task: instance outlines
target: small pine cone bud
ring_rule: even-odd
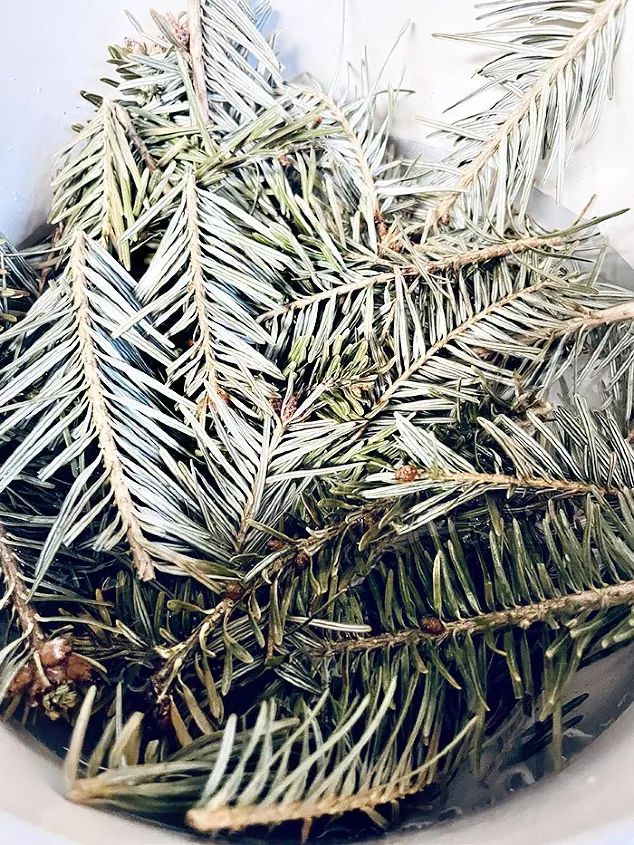
[[[318,116],[320,117],[317,117],[313,125],[313,128],[318,128],[322,125],[323,121],[324,120],[322,116]]]
[[[274,538],[268,542],[268,549],[272,551],[280,551],[286,547],[286,544],[282,541],[276,538]]]
[[[445,633],[446,629],[444,623],[439,618],[430,616],[431,617],[424,617],[420,622],[421,631],[432,636],[439,636]]]
[[[282,414],[281,418],[284,423],[288,423],[295,415],[299,406],[298,400],[296,396],[292,395],[287,399],[282,409]]]
[[[277,157],[278,162],[282,167],[287,168],[291,166],[293,162],[291,158],[286,154],[282,154]]]
[[[381,213],[377,212],[374,219],[375,225],[379,239],[384,240],[387,236],[389,231],[384,219]]]
[[[14,677],[9,687],[9,695],[16,695],[25,691],[32,683],[34,678],[33,667],[31,663],[30,663],[20,669]]]
[[[419,471],[415,466],[407,465],[400,468],[395,471],[395,480],[400,483],[409,483],[418,479],[419,475]]]
[[[237,602],[241,600],[244,597],[245,593],[244,587],[239,583],[235,582],[230,582],[227,586],[225,592],[225,598],[232,601]]]
[[[302,571],[307,568],[310,563],[310,556],[304,551],[300,551],[295,558],[294,563],[295,567],[298,571]]]
[[[280,398],[276,398],[271,401],[271,407],[275,414],[281,415],[282,407],[282,401]]]
[[[63,662],[71,653],[72,647],[69,641],[65,638],[59,637],[45,643],[39,652],[40,659],[43,667],[49,668],[57,666]]]
[[[154,722],[160,733],[166,735],[173,729],[173,724],[171,712],[172,704],[171,697],[165,696],[156,703],[152,714]]]
[[[93,668],[90,663],[79,655],[71,653],[67,660],[65,668],[66,674],[66,678],[70,681],[77,683],[86,683],[91,680]]]

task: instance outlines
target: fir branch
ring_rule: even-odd
[[[423,790],[432,780],[435,770],[439,763],[475,734],[479,724],[478,718],[472,718],[440,752],[433,745],[428,758],[423,764],[399,777],[394,778],[388,783],[382,783],[372,788],[365,788],[346,796],[335,797],[330,795],[319,800],[308,799],[282,802],[266,806],[215,806],[211,809],[201,807],[188,810],[187,822],[196,831],[209,834],[225,831],[239,832],[258,825],[280,825],[286,822],[303,821],[302,839],[304,843],[310,834],[313,821],[326,817],[337,817],[357,811],[368,813],[378,807],[402,800]]]
[[[65,153],[66,159],[53,184],[54,198],[50,221],[59,230],[56,247],[64,257],[73,247],[76,231],[81,230],[114,250],[126,268],[130,269],[131,255],[129,243],[122,240],[125,230],[135,222],[133,193],[143,184],[138,163],[129,147],[131,141],[137,148],[139,159],[147,161],[145,145],[138,146],[136,129],[128,139],[131,123],[122,104],[104,97],[96,116],[80,132],[77,139]]]
[[[422,620],[420,628],[413,628],[355,639],[345,640],[325,645],[321,651],[311,653],[315,657],[324,657],[355,652],[368,652],[423,642],[441,643],[446,638],[481,634],[485,635],[506,628],[517,628],[525,630],[539,623],[565,622],[566,618],[613,608],[634,606],[634,580],[625,583],[594,588],[580,593],[557,597],[505,610],[486,613],[469,618],[446,622],[429,617]]]
[[[192,172],[187,182],[186,193],[186,215],[191,261],[191,278],[189,287],[194,301],[204,360],[201,376],[204,387],[203,396],[198,399],[199,412],[204,419],[208,402],[215,403],[219,399],[224,400],[226,395],[219,385],[216,367],[212,331],[209,318],[209,306],[203,268],[203,260],[198,213],[198,202],[195,177]],[[193,0],[194,4],[199,8],[199,0]]]
[[[152,580],[155,574],[153,561],[147,550],[149,544],[140,523],[129,488],[123,463],[114,434],[110,415],[104,397],[104,386],[101,380],[94,347],[93,328],[88,305],[87,292],[86,265],[87,245],[85,235],[79,232],[71,255],[70,272],[73,299],[77,322],[77,331],[91,417],[96,430],[107,476],[113,492],[114,500],[124,527],[134,566],[140,579],[144,581]]]
[[[547,275],[543,275],[526,287],[512,292],[494,301],[462,322],[430,346],[426,351],[395,379],[374,404],[370,416],[374,417],[385,411],[401,389],[409,382],[411,378],[422,371],[441,352],[454,341],[458,340],[468,333],[472,328],[485,321],[497,311],[505,308],[517,301],[537,293],[553,283]]]
[[[281,298],[274,285],[279,259],[274,250],[261,245],[254,236],[243,232],[242,210],[230,200],[202,188],[191,171],[172,192],[178,206],[168,224],[149,269],[139,283],[136,292],[143,306],[136,315],[117,330],[119,335],[142,320],[152,317],[159,328],[176,312],[180,319],[167,323],[166,334],[168,341],[188,331],[191,342],[168,367],[169,384],[184,382],[184,395],[196,403],[201,413],[234,395],[255,404],[264,412],[269,411],[273,392],[265,380],[281,379],[281,372],[256,347],[268,341],[268,333],[255,321],[255,315]],[[269,270],[263,280],[262,265]]]
[[[388,229],[383,214],[373,171],[360,138],[354,130],[343,108],[338,105],[333,98],[319,91],[318,98],[338,125],[340,129],[350,146],[364,187],[365,201],[369,209],[368,220],[368,225],[374,225],[378,242],[378,250],[381,251],[382,245],[388,237]]]
[[[208,123],[210,116],[206,74],[206,66],[204,57],[202,19],[202,0],[188,0],[189,49],[192,63],[194,87],[198,98],[200,111],[204,121]]]
[[[557,249],[570,243],[563,235],[549,235],[537,237],[517,238],[482,248],[454,254],[435,260],[428,260],[422,257],[430,248],[429,244],[419,247],[421,258],[414,264],[394,265],[406,277],[418,277],[427,273],[432,274],[441,273],[448,270],[457,273],[461,270],[503,258],[520,255],[526,252]],[[394,271],[375,274],[342,284],[328,290],[288,302],[276,309],[266,312],[258,318],[258,322],[262,323],[293,311],[302,310],[318,304],[381,284],[393,284],[396,277]]]
[[[516,174],[507,172],[507,150],[521,129],[526,126],[527,139],[520,141],[520,155],[516,156],[518,162],[526,162],[525,172],[521,176],[524,194],[523,205],[524,210],[540,156],[544,133],[547,126],[546,113],[552,93],[567,73],[589,54],[594,64],[594,53],[589,51],[592,46],[600,44],[604,32],[615,28],[614,21],[623,13],[627,0],[599,0],[583,11],[585,20],[561,48],[561,39],[554,39],[536,73],[529,64],[526,78],[530,80],[528,86],[517,94],[510,94],[502,103],[509,110],[506,117],[483,142],[476,155],[462,166],[460,178],[454,192],[435,207],[430,213],[428,224],[432,228],[441,223],[447,226],[457,203],[475,189],[498,156],[504,163],[500,167],[497,190],[509,209],[514,195],[508,195],[508,185],[501,185],[504,177],[509,183]],[[578,132],[581,119],[586,116],[594,99],[606,91],[604,84],[588,85],[584,88],[584,99],[570,98],[565,92],[565,82],[564,91],[556,90],[558,100],[564,97],[569,101],[558,103],[559,115],[558,136],[566,140],[567,125],[575,114],[580,114],[574,128]],[[540,37],[539,18],[534,30],[526,35],[526,56],[539,56],[539,44],[534,42]],[[612,31],[603,47],[609,54],[602,60],[607,64],[611,63],[616,45]],[[524,41],[519,39],[504,45],[512,56],[515,51],[522,60]],[[521,2],[506,9],[511,19],[523,20],[523,8]],[[509,82],[522,86],[521,72],[516,66],[509,69]],[[593,66],[589,63],[585,73],[597,75],[609,73],[609,68]],[[465,40],[502,45],[485,36],[465,36]],[[543,17],[546,33],[552,19],[546,6]],[[497,201],[499,215],[498,228],[503,226],[502,198]],[[505,31],[502,23],[499,33],[504,37]],[[453,130],[460,136],[460,125]],[[517,168],[517,164],[510,163],[510,169]],[[565,162],[560,161],[560,172]]]
[[[523,237],[492,244],[486,247],[451,256],[435,261],[423,261],[422,267],[426,272],[435,273],[450,270],[457,272],[465,268],[487,263],[502,258],[517,256],[527,252],[549,250],[554,250],[567,245],[570,241],[561,235],[547,235],[543,236]],[[428,244],[421,247],[422,252],[428,248]],[[416,272],[413,267],[410,272]]]
[[[395,470],[394,477],[396,482],[406,484],[418,481],[428,481],[432,483],[455,485],[462,488],[481,487],[491,490],[525,491],[548,491],[559,495],[582,496],[594,493],[605,495],[614,495],[618,490],[611,487],[550,478],[533,478],[516,475],[470,472],[448,472],[442,469],[418,470],[414,467],[406,466]]]
[[[124,128],[130,140],[145,163],[148,169],[152,173],[158,169],[157,163],[145,142],[141,137],[135,126],[133,121],[128,112],[119,102],[114,102],[113,106],[115,110],[117,117]]]
[[[599,328],[603,328],[618,324],[627,324],[634,320],[634,299],[611,307],[590,312],[584,315],[566,322],[559,328],[551,333],[551,337],[568,336],[576,333],[592,331]]]

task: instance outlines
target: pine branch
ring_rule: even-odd
[[[532,136],[530,141],[519,142],[526,150],[525,157],[529,163],[522,177],[526,186],[524,190],[524,207],[540,156],[539,148],[547,123],[545,117],[552,91],[570,70],[588,54],[589,48],[601,39],[605,30],[614,26],[614,21],[624,10],[627,0],[601,0],[586,12],[587,18],[561,50],[557,38],[542,60],[544,66],[536,72],[528,65],[529,86],[516,96],[512,95],[502,102],[511,109],[503,122],[495,127],[490,137],[485,140],[475,157],[461,168],[462,172],[454,193],[439,203],[430,213],[428,225],[433,228],[439,224],[448,225],[455,206],[466,195],[475,188],[487,170],[499,156],[503,161],[499,171],[508,179],[506,161],[511,141],[524,125],[530,122],[527,130]],[[558,131],[565,138],[569,113],[575,114],[575,109],[582,109],[581,103],[573,98],[571,102],[561,104]],[[594,91],[590,85],[584,91],[584,111],[579,111],[583,117],[595,97],[604,91],[604,85],[597,85]],[[539,57],[539,43],[533,44],[531,39],[539,39],[539,18],[535,31],[526,35],[527,54]],[[510,81],[522,85],[521,71],[515,67],[509,70]],[[513,41],[506,45],[511,55],[516,49],[522,59],[522,40],[518,38],[519,46]],[[586,73],[608,73],[605,68],[596,69],[591,67],[586,69]],[[517,17],[522,21],[523,7],[517,3]],[[486,37],[466,39],[489,44]],[[551,24],[551,17],[545,13],[544,18],[546,28]],[[577,118],[575,128],[578,132],[581,118]],[[611,62],[613,55],[607,54],[606,63]],[[557,98],[565,97],[565,93],[557,91]],[[512,194],[506,202],[509,208],[513,198]],[[515,10],[512,5],[508,11],[511,16]],[[498,201],[500,216],[504,214]],[[498,218],[498,229],[503,222]],[[499,30],[504,37],[503,25]],[[611,50],[607,43],[604,49]],[[460,135],[460,127],[455,130]]]
[[[419,470],[414,467],[405,466],[395,470],[394,477],[396,482],[406,484],[418,481],[428,481],[432,483],[455,485],[459,487],[484,487],[491,490],[528,491],[548,491],[559,495],[582,496],[594,493],[605,495],[614,495],[618,489],[605,486],[547,478],[534,478],[511,475],[471,472],[447,472],[441,469]]]
[[[260,825],[280,825],[286,822],[303,821],[303,842],[309,835],[314,821],[326,817],[337,817],[357,811],[368,813],[378,807],[399,801],[420,792],[432,781],[436,766],[462,743],[468,742],[470,735],[476,732],[479,720],[475,718],[468,722],[450,743],[437,753],[433,747],[425,763],[388,783],[384,783],[372,788],[362,789],[348,796],[335,797],[329,796],[319,800],[309,800],[288,801],[267,806],[215,806],[211,811],[204,807],[188,810],[187,822],[197,832],[210,834],[225,831],[239,832]]]
[[[388,229],[383,214],[374,176],[364,148],[357,134],[352,127],[343,109],[330,97],[321,91],[317,96],[337,123],[352,149],[365,191],[367,203],[370,210],[368,225],[372,222],[376,229],[376,236],[378,240],[379,253],[388,236]]]
[[[203,120],[209,121],[210,116],[203,43],[202,12],[202,6],[203,0],[188,0],[189,47],[192,63],[194,87],[198,97],[200,110]]]
[[[526,252],[554,249],[564,246],[570,242],[560,235],[550,235],[539,237],[519,238],[473,250],[448,256],[438,260],[417,260],[416,264],[395,265],[405,277],[418,277],[426,273],[432,274],[441,273],[447,270],[457,273],[463,269],[473,267],[503,258],[520,255]],[[293,311],[302,310],[318,304],[381,284],[393,284],[395,280],[395,273],[378,273],[346,283],[316,294],[291,301],[276,309],[266,312],[257,319],[260,324]],[[429,243],[419,248],[422,256],[429,248]]]
[[[562,622],[567,617],[574,617],[583,613],[596,612],[613,608],[634,606],[634,580],[621,584],[599,587],[576,594],[546,599],[542,601],[506,610],[486,613],[470,618],[445,623],[441,620],[432,618],[422,619],[421,628],[412,628],[358,639],[344,640],[326,645],[322,651],[314,653],[315,658],[355,652],[368,652],[422,642],[440,643],[446,638],[480,634],[484,635],[506,628],[517,628],[525,630],[539,623],[552,624],[553,619]]]
[[[519,300],[537,293],[552,283],[548,276],[544,275],[525,288],[514,291],[493,302],[458,325],[444,336],[440,338],[392,382],[390,386],[379,398],[373,406],[370,416],[374,417],[383,412],[389,407],[390,403],[402,388],[413,376],[419,373],[433,360],[435,356],[453,342],[461,338],[471,329],[486,320],[489,316]]]
[[[91,418],[96,430],[107,476],[113,492],[114,500],[124,527],[134,566],[141,580],[146,581],[152,580],[155,574],[153,561],[147,550],[149,543],[140,524],[127,481],[123,461],[116,442],[111,419],[104,397],[105,393],[96,358],[93,336],[93,328],[88,305],[87,292],[86,263],[87,244],[84,233],[78,233],[71,256],[70,273],[81,358],[87,389]]]

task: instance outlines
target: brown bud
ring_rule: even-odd
[[[72,647],[69,641],[65,638],[59,637],[45,643],[40,650],[39,654],[42,665],[47,668],[56,666],[63,662],[72,651]]]
[[[323,116],[318,116],[320,117],[317,117],[313,125],[313,128],[318,128],[322,125],[323,121]]]
[[[154,708],[153,717],[155,724],[161,733],[166,734],[173,728],[172,716],[171,715],[172,700],[170,696],[165,696],[158,700]]]
[[[274,538],[268,542],[268,548],[272,551],[280,551],[286,547],[286,544],[282,541],[276,538]]]
[[[415,467],[410,465],[406,465],[395,470],[395,480],[400,483],[409,483],[419,479],[419,470]]]
[[[225,592],[225,598],[235,602],[240,601],[244,597],[245,593],[244,587],[240,583],[236,582],[230,582],[227,586]]]
[[[20,669],[14,677],[9,687],[9,695],[15,695],[21,693],[32,684],[34,675],[31,662]]]
[[[286,423],[290,421],[295,415],[297,411],[299,405],[297,397],[292,394],[286,401],[283,406],[282,411],[281,417],[283,422]]]
[[[308,567],[310,563],[310,556],[304,551],[300,551],[296,556],[294,562],[295,567],[298,571],[302,571]]]
[[[382,215],[380,212],[376,212],[374,219],[375,225],[378,235],[381,240],[385,240],[388,234],[388,228]]]
[[[66,674],[66,678],[70,681],[77,683],[85,683],[89,682],[92,676],[93,668],[89,662],[79,655],[71,653],[67,660],[65,668]]]
[[[281,154],[276,158],[282,167],[287,168],[291,166],[293,162],[289,156],[285,154]]]
[[[420,627],[422,632],[433,636],[440,636],[445,633],[446,629],[444,623],[439,618],[430,616],[428,617],[424,617],[420,622]]]
[[[40,672],[35,672],[33,680],[29,688],[29,696],[31,704],[34,705],[39,699],[41,695],[52,688],[52,685],[47,676],[43,676]]]

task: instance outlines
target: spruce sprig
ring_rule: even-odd
[[[0,240],[2,316],[0,386],[0,569],[4,581],[0,684],[7,711],[37,725],[40,713],[73,726],[65,772],[70,798],[183,822],[205,833],[298,823],[303,838],[333,818],[360,811],[384,827],[396,802],[452,777],[467,762],[477,774],[488,739],[532,719],[544,724],[558,762],[571,681],[581,667],[631,640],[634,630],[634,455],[630,441],[634,392],[632,296],[604,279],[602,217],[550,232],[530,216],[530,194],[543,170],[555,169],[560,190],[566,162],[584,130],[594,127],[607,96],[627,0],[488,4],[483,32],[456,37],[501,51],[481,71],[485,90],[502,90],[494,108],[434,128],[458,141],[446,159],[434,165],[401,157],[389,135],[399,93],[371,80],[366,64],[344,91],[325,90],[312,80],[288,82],[266,29],[271,8],[238,0],[189,0],[187,15],[153,18],[158,32],[111,49],[111,97],[85,95],[97,111],[64,153],[54,184],[51,239],[39,284],[24,257]]]

